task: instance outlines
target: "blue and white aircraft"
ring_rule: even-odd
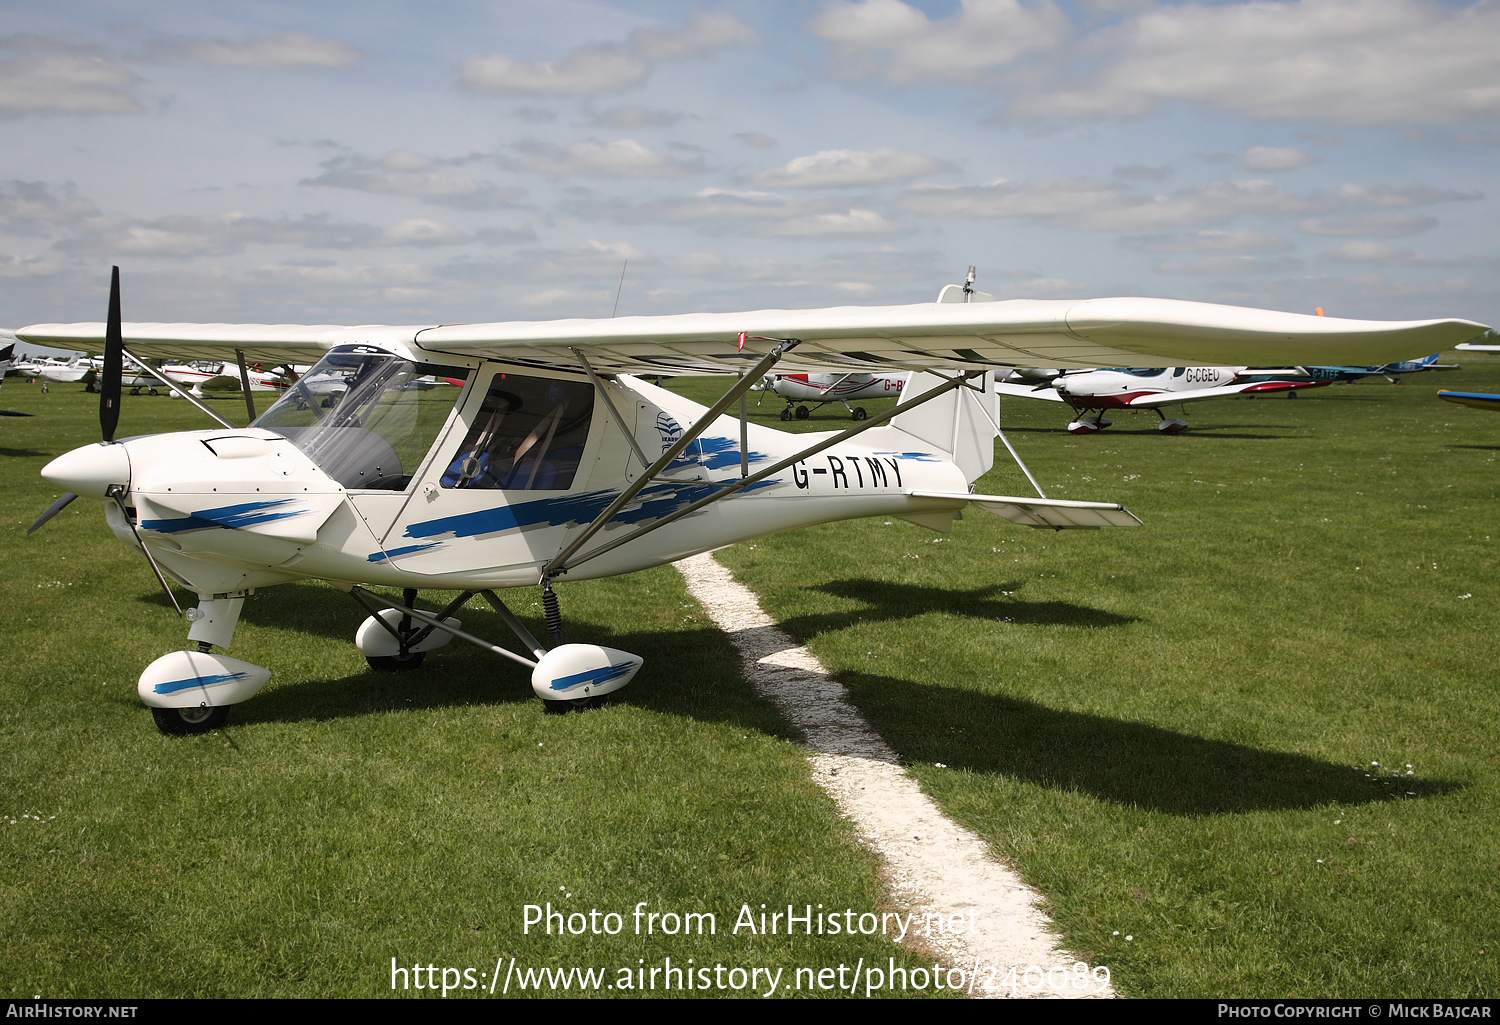
[[[965,302],[585,320],[387,327],[121,323],[117,277],[105,323],[33,325],[16,332],[27,343],[102,351],[101,441],[63,454],[42,473],[67,493],[32,525],[35,530],[77,495],[101,501],[110,530],[147,560],[170,597],[169,581],[198,595],[186,615],[191,650],[170,652],[144,669],[136,690],[165,733],[211,730],[267,683],[271,671],[217,652],[229,646],[247,593],[300,578],[329,580],[370,612],[354,641],[374,668],[414,669],[429,652],[457,636],[528,668],[533,691],[556,710],[592,703],[626,684],[642,665],[638,655],[596,645],[564,644],[555,584],[630,572],[793,527],[861,516],[898,516],[941,531],[969,504],[1021,524],[1052,529],[1139,525],[1139,520],[1118,504],[972,493],[973,484],[992,464],[999,428],[993,369],[1219,362],[1270,364],[1393,360],[1476,336],[1484,326],[1456,319],[1390,323],[1332,319],[1158,299]],[[346,386],[330,407],[296,383],[250,425],[115,440],[124,363],[148,374],[152,358],[315,364],[308,378],[335,377]],[[748,422],[745,394],[775,368],[795,373],[914,373],[896,406],[837,432],[794,435]],[[476,593],[489,601],[519,639],[524,655],[465,632],[454,614]],[[551,645],[542,644],[500,601],[496,588],[541,584]],[[688,401],[636,375],[722,374],[731,385],[710,408]],[[418,588],[457,592],[441,611],[416,608]],[[462,382],[462,388],[411,387],[426,377]],[[401,589],[400,603],[369,589],[371,585]]]

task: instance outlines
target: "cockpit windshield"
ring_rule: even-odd
[[[325,473],[350,489],[404,490],[448,418],[470,372],[467,368],[413,362],[372,348],[350,346],[330,353],[295,383],[254,425],[283,435],[317,463]]]

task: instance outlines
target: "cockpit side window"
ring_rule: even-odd
[[[528,377],[502,372],[495,376],[460,448],[440,480],[443,488],[559,491],[571,488],[581,460],[593,414],[594,388],[588,383]]]

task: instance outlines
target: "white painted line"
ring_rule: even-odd
[[[692,594],[741,652],[745,676],[807,737],[813,776],[887,865],[894,886],[893,901],[905,912],[950,916],[960,913],[978,924],[977,934],[934,933],[920,941],[942,952],[945,967],[981,968],[980,981],[993,980],[992,996],[1114,996],[1112,989],[1097,990],[1091,975],[1085,989],[1074,988],[1076,958],[1058,949],[1051,923],[1035,905],[1040,897],[1009,868],[993,859],[982,839],[947,819],[897,763],[897,756],[847,699],[847,692],[806,648],[798,645],[762,610],[755,595],[733,579],[728,570],[707,554],[676,562]],[[1040,983],[1048,971],[1058,988]],[[1007,976],[1020,985],[1000,986]]]

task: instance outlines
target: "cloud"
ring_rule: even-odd
[[[1343,184],[1333,192],[1339,199],[1387,209],[1456,201],[1475,200],[1483,198],[1481,193],[1466,193],[1423,186],[1396,187],[1380,185],[1371,187],[1355,184]]]
[[[708,13],[693,11],[683,29],[659,31],[637,30],[631,34],[625,47],[611,44],[574,49],[558,62],[527,62],[503,55],[470,55],[460,65],[460,84],[475,91],[503,95],[549,94],[572,96],[619,91],[643,83],[652,72],[655,61],[697,56],[719,48],[759,43],[759,36],[746,24],[727,12]]]
[[[402,246],[409,245],[428,247],[470,243],[474,239],[446,224],[423,218],[404,220],[381,233],[381,244]]]
[[[759,132],[736,133],[734,137],[743,143],[757,149],[767,149],[776,147],[778,144],[777,140],[770,136]]]
[[[0,231],[9,236],[47,237],[62,229],[73,228],[100,213],[93,203],[78,196],[74,186],[68,185],[56,192],[44,183],[12,180],[0,183]]]
[[[1186,259],[1163,260],[1155,265],[1155,269],[1161,272],[1218,275],[1227,275],[1277,273],[1286,273],[1298,270],[1302,267],[1302,262],[1294,257],[1279,257],[1270,259],[1253,255],[1218,255]]]
[[[624,106],[587,114],[587,123],[594,127],[626,130],[653,127],[669,127],[679,122],[683,116],[679,112],[636,106]]]
[[[1244,153],[1244,166],[1251,170],[1266,172],[1289,170],[1304,166],[1311,162],[1312,158],[1294,147],[1251,147]]]
[[[713,50],[742,45],[758,45],[761,41],[760,36],[747,24],[726,11],[707,13],[697,9],[690,14],[683,29],[655,32],[639,29],[629,35],[629,48],[633,53],[651,60],[667,60],[699,56]]]
[[[1133,165],[1117,165],[1112,172],[1115,176],[1141,181],[1162,181],[1171,175],[1171,167],[1163,166]]]
[[[342,155],[321,163],[323,174],[301,181],[303,185],[343,188],[366,192],[419,198],[430,204],[469,210],[493,209],[514,204],[525,192],[524,188],[500,187],[465,175],[441,170],[444,165],[460,161],[440,162],[410,151],[396,150],[379,161],[356,155]]]
[[[1048,0],[1038,0],[1026,6],[1016,0],[962,0],[958,13],[933,22],[923,11],[898,0],[834,0],[806,25],[809,33],[832,43],[831,71],[839,78],[882,78],[896,85],[939,83],[978,84],[989,80],[990,74],[1029,53],[1051,49],[1072,32],[1066,15]]]
[[[1188,234],[1142,236],[1127,240],[1127,244],[1147,252],[1162,253],[1234,253],[1281,252],[1292,248],[1286,237],[1269,233],[1253,231],[1204,230]]]
[[[31,114],[133,114],[145,109],[127,90],[140,80],[128,69],[97,56],[84,53],[49,53],[23,56],[0,63],[0,119],[16,118]]]
[[[1085,178],[1014,182],[1001,179],[983,186],[917,186],[907,191],[898,203],[906,211],[927,216],[1018,218],[1093,231],[1149,231],[1222,223],[1243,214],[1286,215],[1311,212],[1312,201],[1290,194],[1264,180],[1211,182],[1165,195],[1149,195],[1129,189],[1117,183]]]
[[[54,248],[72,254],[188,259],[231,255],[242,252],[250,244],[276,244],[318,248],[350,249],[372,247],[462,245],[477,241],[476,236],[466,235],[438,222],[422,219],[407,220],[387,229],[360,223],[337,220],[325,214],[272,220],[233,213],[220,216],[175,215],[149,220],[108,217],[96,218]]]
[[[762,235],[812,237],[892,234],[901,229],[874,211],[862,209],[851,209],[842,213],[826,213],[788,219],[764,226],[757,233]]]
[[[904,182],[928,174],[953,169],[949,166],[916,153],[897,153],[885,147],[873,152],[846,150],[829,150],[793,159],[785,167],[761,172],[752,179],[752,184],[765,188],[869,187]]]
[[[649,62],[607,46],[575,50],[561,61],[554,63],[530,63],[501,55],[469,56],[460,66],[460,83],[475,91],[503,95],[521,95],[537,93],[575,95],[615,91],[643,83],[653,69]]]
[[[557,175],[582,175],[601,178],[622,177],[675,177],[694,168],[657,153],[633,139],[623,139],[605,143],[589,140],[565,146],[530,139],[515,143],[511,146],[519,155],[502,160],[507,166],[517,170]]]
[[[1438,223],[1435,218],[1424,214],[1379,212],[1371,213],[1346,214],[1306,219],[1299,224],[1300,229],[1309,234],[1327,236],[1364,236],[1393,237],[1414,235],[1430,229]]]
[[[616,203],[574,204],[573,211],[583,216],[604,217],[630,224],[670,223],[712,225],[734,222],[779,222],[837,212],[828,200],[822,198],[794,199],[778,194],[752,190],[736,190],[708,187],[688,196],[667,197],[632,206]]]
[[[153,46],[153,53],[164,59],[175,53],[183,58],[223,66],[254,68],[287,69],[317,67],[345,71],[364,58],[364,52],[347,43],[299,32],[287,32],[268,36],[247,38],[239,42],[209,39],[170,42]]]
[[[1390,243],[1367,241],[1350,241],[1322,254],[1325,258],[1347,262],[1375,262],[1388,264],[1393,261],[1410,262],[1416,255],[1409,249],[1398,247]]]
[[[1494,59],[1494,40],[1500,37],[1500,6],[1489,2],[1460,7],[1424,0],[1261,0],[1249,3],[1164,5],[1092,33],[1076,48],[1101,69],[1080,83],[1075,71],[1049,84],[1034,82],[1012,96],[1004,111],[1007,115],[1090,116],[1146,113],[1166,103],[1187,101],[1261,120],[1302,121],[1363,125],[1410,123],[1426,125],[1490,118],[1500,113],[1500,63]]]

